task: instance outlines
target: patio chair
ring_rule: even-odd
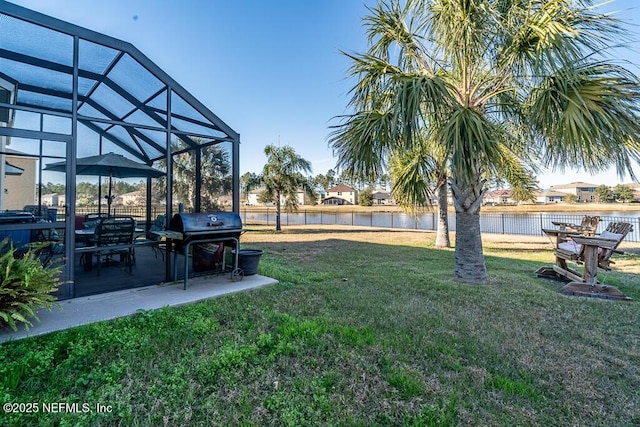
[[[32,231],[32,243],[36,243],[36,250],[43,265],[50,265],[56,256],[62,256],[64,253],[64,244],[60,243],[60,237],[55,227],[50,229],[40,229]]]
[[[571,234],[575,234],[588,236],[592,236],[596,233],[600,218],[599,216],[591,216],[587,215],[582,220],[580,225],[571,223],[552,221],[552,224],[559,228],[553,229],[547,229],[543,228],[542,231],[550,237],[555,237],[556,241],[555,244],[557,248],[562,243],[567,241],[567,236]]]
[[[92,213],[90,214],[86,214],[84,217],[83,228],[87,229],[91,229],[95,228],[100,221],[101,220],[110,216],[106,213]]]
[[[156,245],[150,243],[155,242],[159,242],[167,239],[163,234],[166,229],[166,215],[162,214],[163,215],[158,215],[150,227],[146,232],[144,236],[136,237],[136,243],[149,243],[154,253],[154,256],[157,258],[159,252],[164,262],[164,252]]]
[[[133,218],[129,217],[113,217],[101,219],[98,223],[95,229],[94,242],[97,248],[95,252],[97,268],[97,275],[101,275],[101,268],[103,256],[107,263],[111,261],[114,255],[120,255],[120,262],[127,266],[130,273],[132,272],[133,259],[134,255],[133,250],[133,239],[135,227],[135,222]],[[130,245],[127,247],[122,247],[125,245]]]
[[[602,234],[594,236],[588,236],[577,234],[566,234],[567,241],[558,243],[554,250],[556,260],[554,267],[543,267],[535,271],[540,277],[561,277],[571,281],[570,285],[577,283],[589,285],[593,287],[599,284],[597,280],[598,268],[608,271],[614,262],[610,259],[613,253],[623,254],[617,248],[626,236],[633,228],[631,224],[622,222],[611,222]],[[579,265],[583,265],[582,273],[568,266],[567,261],[571,261]],[[558,230],[543,230],[546,232]],[[546,233],[551,235],[556,233]]]
[[[552,221],[552,225],[553,224],[561,229],[565,230],[570,233],[577,233],[585,235],[593,235],[596,233],[600,218],[599,216],[591,216],[587,215],[583,217],[580,225],[569,223]]]

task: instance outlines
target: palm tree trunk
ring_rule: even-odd
[[[437,248],[447,248],[451,247],[449,234],[448,219],[448,205],[447,182],[445,177],[439,184],[436,190],[438,199],[438,218],[436,239],[435,246]]]
[[[456,280],[464,283],[475,284],[488,284],[488,279],[483,252],[480,228],[480,208],[484,191],[484,185],[485,181],[481,179],[481,175],[478,171],[474,179],[467,180],[463,179],[451,179],[451,188],[454,201],[456,216],[455,258],[454,275]]]
[[[281,196],[280,191],[276,192],[276,232],[280,232],[281,230]]]

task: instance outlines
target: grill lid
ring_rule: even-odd
[[[0,214],[0,224],[8,224],[29,223],[36,223],[36,218],[32,213],[28,212],[4,212]]]
[[[232,212],[215,212],[213,213],[179,213],[174,215],[170,222],[169,230],[187,233],[211,233],[228,231],[229,232],[242,232],[242,223],[239,214]]]

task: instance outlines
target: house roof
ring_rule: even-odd
[[[389,199],[392,197],[390,193],[387,192],[377,191],[373,193],[372,194],[372,198],[377,199]]]
[[[557,189],[571,189],[580,187],[597,188],[598,186],[599,185],[589,183],[581,182],[571,182],[573,183],[565,184],[555,185],[551,187],[552,190]]]
[[[327,192],[353,192],[356,190],[348,186],[341,184],[336,186],[335,186],[327,190]]]
[[[486,197],[509,197],[511,194],[511,190],[503,189],[499,189],[501,190],[495,190],[491,191],[486,194]]]
[[[536,196],[541,197],[563,197],[567,196],[567,193],[550,190],[543,190],[545,191],[540,191],[536,192]]]
[[[630,183],[623,184],[621,185],[627,186],[634,189],[640,189],[640,183],[634,182]]]

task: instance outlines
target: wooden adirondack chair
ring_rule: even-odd
[[[599,216],[591,216],[587,215],[582,220],[580,225],[569,223],[552,221],[552,224],[559,228],[553,229],[542,229],[548,236],[557,238],[555,243],[556,249],[561,244],[567,241],[567,236],[570,234],[578,234],[588,236],[593,236],[596,232],[600,218]]]
[[[582,220],[580,225],[569,223],[558,222],[552,221],[552,225],[553,224],[568,233],[577,233],[590,236],[595,235],[600,220],[600,216],[592,216],[586,215]]]
[[[588,236],[577,234],[566,234],[567,240],[563,242],[559,241],[554,251],[556,261],[554,267],[542,267],[535,272],[542,277],[563,277],[571,281],[564,289],[568,289],[578,284],[591,286],[592,290],[600,284],[597,280],[598,267],[604,270],[611,270],[610,265],[615,263],[610,259],[613,253],[624,253],[617,248],[626,236],[633,228],[631,224],[622,222],[611,222],[602,234],[595,236]],[[568,266],[567,260],[583,266],[582,273]],[[557,230],[543,230],[550,235],[557,235]]]

